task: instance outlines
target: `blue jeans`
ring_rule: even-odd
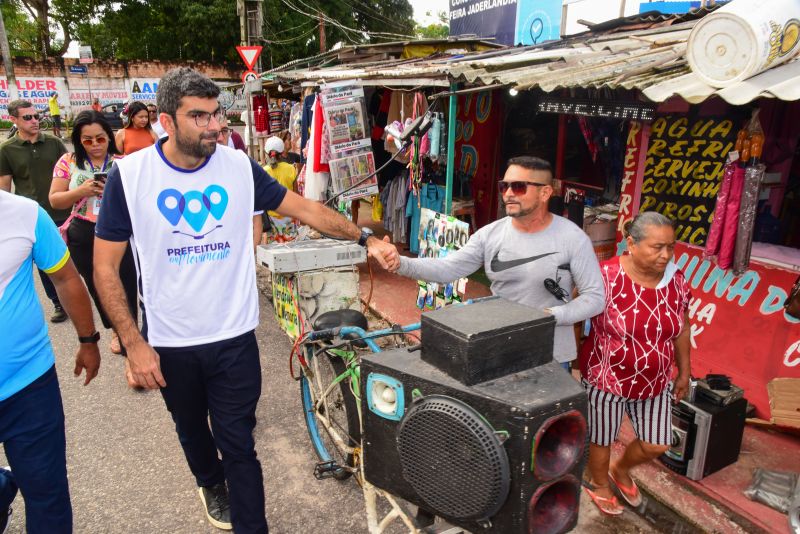
[[[174,348],[154,347],[160,357],[161,370],[167,385],[160,390],[174,421],[178,437],[190,468],[199,486],[207,487],[227,481],[230,501],[231,520],[236,534],[267,534],[267,525],[264,508],[264,490],[262,470],[256,455],[253,431],[256,423],[255,410],[261,391],[261,373],[257,341],[253,331],[235,338],[194,347]]]
[[[53,366],[34,382],[0,403],[0,437],[16,483],[24,496],[26,515],[26,529],[29,534],[68,534],[72,532],[72,515],[66,469],[66,449],[63,408],[56,372]],[[8,485],[3,495],[11,495]]]

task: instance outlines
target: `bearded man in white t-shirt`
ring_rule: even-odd
[[[254,447],[255,410],[261,391],[261,372],[255,330],[258,323],[258,300],[254,264],[252,212],[269,209],[302,221],[327,235],[359,241],[384,268],[396,269],[399,262],[396,247],[377,239],[333,211],[288,191],[242,152],[217,144],[221,115],[218,86],[202,74],[186,67],[169,71],[159,84],[157,95],[159,119],[168,137],[119,161],[108,176],[96,230],[94,273],[97,292],[127,352],[133,378],[142,388],[159,389],[176,424],[176,430],[190,468],[195,477],[208,520],[215,526],[242,534],[267,532],[262,472]],[[141,334],[129,312],[117,269],[129,240],[136,258],[143,323]]]

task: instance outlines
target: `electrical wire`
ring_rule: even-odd
[[[297,41],[302,39],[307,38],[315,32],[318,28],[315,26],[301,35],[291,38],[283,40],[270,40],[265,38],[261,38],[261,41],[271,44],[285,44]]]
[[[318,15],[313,15],[303,11],[290,3],[286,0],[281,0],[282,3],[291,9],[308,17],[314,19],[320,19],[346,32],[354,33],[362,36],[365,35],[373,36],[377,38],[392,38],[413,39],[413,36],[388,32],[373,32],[366,30],[351,28],[332,18],[317,8],[310,6],[301,0],[296,0],[301,4],[312,11],[317,10]]]

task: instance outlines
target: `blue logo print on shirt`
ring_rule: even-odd
[[[196,233],[201,231],[210,215],[218,221],[223,217],[228,204],[228,195],[225,189],[218,185],[210,185],[203,192],[197,191],[188,191],[184,194],[174,188],[166,189],[159,194],[157,201],[158,209],[169,223],[173,226],[177,226],[182,217]],[[222,225],[218,225],[201,236],[190,236],[196,239],[203,237],[215,229],[222,227]],[[176,231],[172,233],[183,233]]]

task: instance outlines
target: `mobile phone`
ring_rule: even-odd
[[[95,172],[93,176],[93,179],[100,182],[105,183],[107,179],[107,172]]]

